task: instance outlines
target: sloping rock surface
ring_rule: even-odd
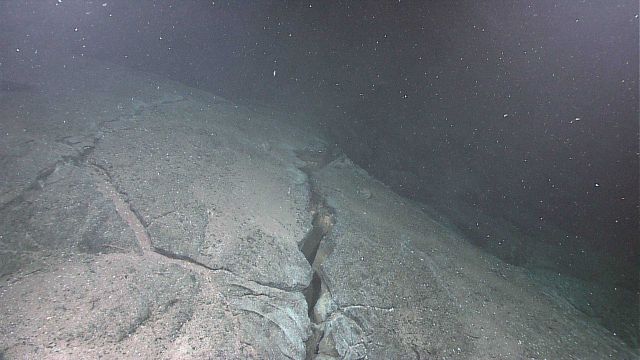
[[[527,274],[475,249],[456,231],[431,218],[420,206],[395,195],[340,154],[304,116],[249,109],[218,97],[151,75],[96,62],[87,61],[35,69],[13,68],[3,83],[15,85],[0,98],[0,358],[58,359],[62,358],[229,359],[355,359],[606,358],[633,358],[634,354],[619,340],[557,296],[545,293]]]

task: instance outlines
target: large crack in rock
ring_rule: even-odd
[[[78,115],[61,105],[57,119],[92,123],[90,128],[27,131],[4,141],[0,152],[10,149],[0,187],[0,275],[10,274],[1,285],[0,360],[38,353],[40,358],[81,358],[91,354],[105,358],[277,358],[300,359],[419,358],[560,358],[571,355],[582,358],[633,357],[608,333],[591,326],[566,299],[544,293],[521,272],[484,257],[410,203],[395,196],[348,161],[334,160],[336,154],[326,148],[304,148],[318,138],[287,134],[288,140],[277,136],[277,123],[240,111],[232,104],[214,100],[206,104],[172,94],[144,104],[137,89],[130,110]]]
[[[111,134],[128,129],[113,125],[130,122],[133,115],[137,116],[164,103],[160,102],[155,106],[142,106],[131,116],[126,115],[102,122],[96,134],[66,137],[56,140],[66,151],[53,163],[42,170],[21,195],[2,207],[7,207],[21,202],[35,193],[39,193],[64,176],[59,169],[68,167],[82,168],[94,190],[115,207],[115,214],[135,236],[130,249],[110,244],[101,245],[122,253],[132,251],[142,257],[145,261],[152,260],[159,264],[176,265],[202,275],[211,272],[227,274],[243,282],[290,293],[295,292],[304,296],[308,305],[307,315],[313,321],[313,310],[324,286],[318,272],[314,271],[310,285],[305,288],[283,288],[281,284],[254,280],[224,267],[212,266],[186,253],[182,253],[163,246],[154,245],[153,235],[148,229],[156,221],[176,210],[171,210],[156,216],[146,218],[136,206],[136,194],[128,191],[127,183],[123,184],[112,166],[98,161],[91,153]],[[312,226],[299,244],[299,250],[313,269],[320,263],[321,256],[320,245],[333,226],[333,212],[326,204],[315,182],[313,172],[321,168],[331,160],[331,154],[324,150],[316,151],[309,150],[295,154],[306,164],[299,169],[307,175],[309,196],[308,210],[312,216]],[[248,300],[238,300],[238,310],[264,318],[288,336],[290,324],[279,317],[273,319],[272,309],[254,309],[257,305]],[[134,335],[139,327],[150,319],[152,315],[149,309],[135,316],[131,325],[120,333],[117,341],[121,342],[126,338]],[[315,357],[317,347],[318,331],[314,328],[313,335],[301,338],[310,340],[306,343],[306,356],[310,358]],[[308,323],[303,328],[297,329],[302,333],[308,330]],[[282,355],[292,359],[291,355],[283,351]],[[300,341],[294,337],[288,339],[292,342]]]
[[[4,262],[11,252],[32,253],[43,261],[19,273],[30,281],[2,289],[6,306],[0,324],[5,330],[21,324],[18,334],[30,344],[15,342],[6,330],[0,355],[10,357],[37,348],[49,353],[81,354],[85,346],[97,347],[96,354],[138,354],[145,358],[197,358],[305,358],[305,342],[311,333],[306,302],[302,292],[312,279],[312,270],[297,246],[312,225],[307,210],[308,186],[293,182],[291,174],[281,170],[291,157],[290,149],[255,146],[274,136],[258,137],[235,124],[239,113],[230,105],[218,106],[218,102],[204,103],[172,94],[154,102],[155,91],[150,94],[136,92],[136,99],[145,97],[147,103],[132,100],[133,106],[117,106],[118,111],[95,116],[88,112],[89,126],[73,131],[55,132],[22,146],[9,164],[22,170],[24,162],[32,165],[21,177],[8,177],[0,193],[0,210],[3,214],[0,250]],[[24,319],[22,311],[47,299],[48,305],[77,295],[78,310],[50,305],[57,315],[52,320]],[[51,284],[42,293],[60,291],[53,295],[24,298],[27,289],[37,287],[39,282]],[[69,329],[74,343],[50,342]],[[12,273],[28,262],[26,257],[10,267],[0,264],[0,275],[5,267]],[[296,137],[295,148],[308,143],[307,137]],[[72,262],[77,270],[82,277],[68,276]],[[100,271],[80,271],[96,263]],[[44,333],[33,330],[42,323],[48,326]],[[50,267],[59,261],[65,265],[59,270]],[[65,283],[45,281],[40,279],[65,279]],[[92,286],[107,281],[111,287]]]
[[[335,149],[324,149],[296,151],[296,156],[305,163],[298,168],[307,176],[309,187],[309,211],[312,216],[312,227],[300,244],[299,248],[313,269],[313,277],[309,287],[303,291],[308,305],[308,312],[312,325],[312,336],[307,340],[306,347],[307,351],[306,359],[315,359],[319,353],[319,346],[324,334],[324,319],[317,315],[316,306],[323,307],[326,302],[320,298],[326,299],[330,295],[319,270],[324,260],[331,252],[325,247],[321,247],[323,241],[331,232],[335,222],[335,212],[326,202],[317,183],[314,173],[330,163],[335,157]]]
[[[305,164],[298,169],[305,173],[308,182],[309,198],[308,210],[312,216],[312,226],[299,244],[299,250],[314,271],[312,280],[307,288],[283,288],[280,283],[272,283],[250,279],[222,266],[212,266],[188,254],[165,247],[154,244],[150,228],[155,221],[177,211],[170,210],[155,216],[145,217],[132,200],[136,198],[135,193],[130,193],[110,164],[98,161],[92,154],[98,145],[111,134],[130,130],[134,116],[142,116],[146,111],[156,109],[162,105],[183,102],[182,96],[149,104],[135,104],[133,113],[123,115],[99,123],[97,132],[93,134],[63,137],[55,141],[66,151],[61,153],[56,161],[39,172],[34,180],[24,189],[21,195],[2,205],[3,209],[21,202],[32,193],[38,193],[62,176],[57,174],[61,167],[69,166],[85,169],[96,191],[101,194],[106,201],[112,203],[115,208],[117,215],[135,236],[132,249],[127,249],[113,245],[105,245],[119,252],[125,253],[132,250],[145,259],[154,259],[159,263],[178,265],[200,274],[210,272],[225,273],[243,281],[281,291],[302,293],[308,305],[307,314],[310,320],[315,323],[314,309],[325,288],[322,279],[317,270],[324,257],[321,248],[321,241],[330,233],[333,226],[333,211],[325,202],[314,179],[313,172],[319,170],[332,160],[332,153],[326,150],[308,150],[296,152],[297,157]],[[238,309],[249,313],[253,313],[270,321],[286,335],[290,324],[283,327],[281,318],[270,318],[271,309],[252,310],[257,304],[241,303]],[[319,326],[313,325],[312,336],[306,335],[303,339],[309,339],[306,343],[306,358],[316,358],[318,342],[322,334]],[[148,310],[137,316],[118,341],[133,335],[142,324],[149,320],[151,314]],[[282,355],[292,359],[289,354],[283,351]],[[308,331],[308,324],[306,330],[298,329],[302,333]],[[295,338],[290,338],[290,342],[295,342]]]

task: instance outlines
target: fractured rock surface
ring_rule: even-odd
[[[51,69],[24,70],[24,87],[0,97],[0,358],[290,359],[495,358],[631,358],[635,355],[621,341],[556,296],[546,293],[521,270],[472,248],[460,233],[428,216],[421,207],[394,194],[339,153],[306,118],[268,111],[255,111],[171,81],[109,65],[88,61]]]
[[[40,84],[40,96],[12,100],[17,107],[3,107],[3,185],[0,258],[3,281],[0,289],[2,338],[0,350],[5,358],[98,357],[155,358],[305,358],[305,342],[311,334],[307,304],[302,292],[311,281],[312,268],[297,247],[311,227],[311,217],[307,211],[308,187],[304,174],[297,170],[294,149],[320,140],[301,129],[297,137],[284,143],[283,132],[267,123],[268,115],[253,114],[226,101],[161,80],[104,65],[86,63],[68,73],[72,87],[61,89],[57,78]],[[59,100],[48,117],[17,111],[25,106],[42,107],[48,91],[55,91]],[[47,123],[61,114],[82,114],[59,124]],[[101,75],[106,79],[94,88],[77,88],[97,85],[88,81]]]
[[[541,290],[523,270],[509,266],[471,246],[455,231],[436,222],[421,210],[420,206],[391,192],[345,158],[340,158],[316,173],[327,203],[335,210],[337,220],[330,239],[322,244],[332,249],[322,264],[316,264],[324,280],[324,292],[317,306],[315,321],[323,333],[317,351],[321,359],[359,359],[365,356],[370,359],[409,358],[504,359],[575,358],[634,358],[633,353],[602,327],[593,325],[585,315],[570,306],[555,301]],[[371,197],[360,196],[360,188],[370,189]]]

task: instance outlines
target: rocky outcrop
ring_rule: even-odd
[[[88,62],[41,74],[39,85],[0,98],[1,152],[0,225],[0,358],[292,359],[489,358],[630,358],[634,355],[624,344],[557,295],[538,286],[524,271],[479,251],[452,227],[425,212],[425,206],[401,198],[350,161],[309,121],[271,110],[253,111],[212,95],[158,78],[103,64]]]

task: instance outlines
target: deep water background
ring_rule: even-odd
[[[515,264],[527,265],[532,248],[550,246],[560,259],[579,251],[604,262],[587,261],[585,265],[602,263],[613,267],[587,271],[569,261],[556,261],[556,269],[585,280],[608,281],[638,292],[638,181],[638,1],[435,1],[214,1],[126,0],[102,1],[65,0],[61,1],[6,1],[0,4],[0,63],[10,58],[36,67],[54,61],[71,64],[80,57],[93,57],[160,74],[220,94],[240,103],[259,103],[317,117],[337,144],[359,165],[403,195],[430,205],[451,218],[461,203],[484,215],[474,224],[458,223],[472,242]],[[505,252],[490,242],[499,236],[491,219],[503,219],[515,225],[528,241],[505,238],[500,242],[514,242]]]

